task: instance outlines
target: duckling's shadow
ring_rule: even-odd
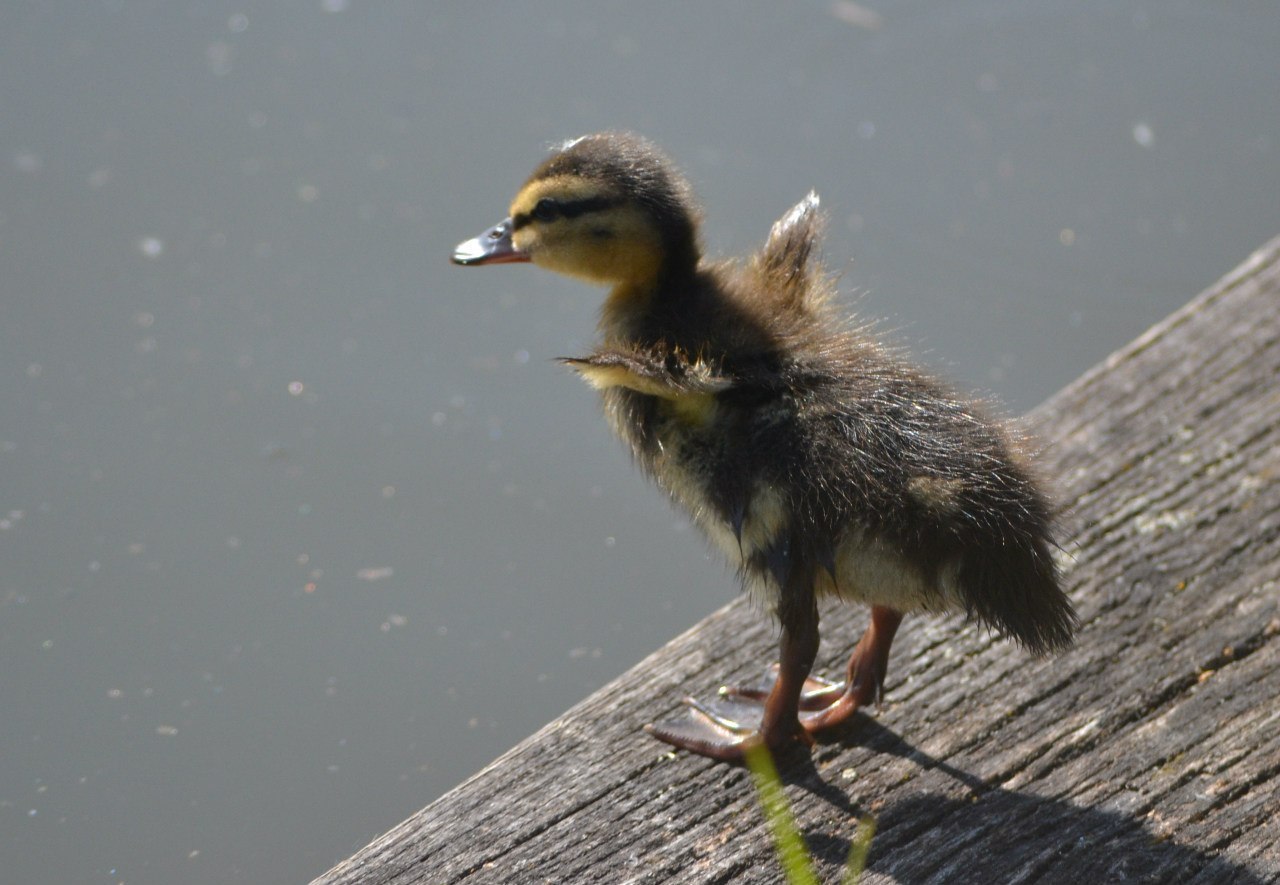
[[[1127,881],[1148,882],[1201,881],[1263,884],[1263,877],[1225,858],[1169,841],[1123,813],[1086,808],[1065,801],[1002,789],[917,749],[895,732],[866,717],[859,717],[822,744],[862,747],[884,755],[901,757],[964,784],[966,793],[921,791],[899,800],[891,799],[875,813],[876,827],[866,869],[902,882],[1007,882],[1015,872],[1020,880],[1065,883]],[[825,780],[809,753],[785,754],[777,760],[782,781],[803,788],[848,818],[869,815],[842,787]],[[849,856],[852,840],[810,827],[803,834],[823,877],[839,875]]]

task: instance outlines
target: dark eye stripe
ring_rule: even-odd
[[[513,230],[517,230],[536,220],[543,222],[549,222],[559,218],[574,218],[586,213],[598,211],[617,205],[622,201],[617,197],[597,196],[574,200],[564,201],[547,198],[540,200],[533,211],[515,214],[512,221]]]

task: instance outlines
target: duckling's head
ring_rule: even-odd
[[[579,138],[563,144],[535,170],[511,202],[510,217],[478,237],[458,245],[452,261],[464,265],[526,261],[579,278],[612,285],[648,286],[672,275],[692,274],[700,256],[696,235],[697,215],[688,183],[658,148],[639,136],[623,133],[602,133]]]

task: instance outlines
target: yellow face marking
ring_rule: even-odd
[[[540,199],[549,198],[569,202],[603,196],[614,196],[597,182],[577,176],[569,175],[560,175],[530,182],[517,194],[510,207],[510,214],[514,217],[520,214],[530,213]]]
[[[568,205],[592,200],[617,201],[620,196],[599,182],[573,175],[562,175],[530,182],[516,196],[511,205],[512,218],[525,220],[513,234],[513,243],[517,249],[528,254],[533,262],[548,269],[594,282],[634,287],[650,284],[661,268],[663,253],[660,236],[649,216],[632,203],[618,202],[570,216],[564,215],[540,221],[535,211],[540,201],[546,199]]]

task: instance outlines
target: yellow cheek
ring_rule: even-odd
[[[515,243],[518,249],[528,252],[533,263],[550,270],[600,283],[644,283],[656,277],[661,265],[661,253],[655,244],[646,239],[630,239],[617,235],[606,238],[595,237],[588,231],[568,231],[548,230],[539,234],[516,238]]]
[[[607,279],[614,281],[640,282],[653,279],[658,275],[661,265],[661,252],[658,246],[647,237],[628,240],[615,236],[606,247],[600,250],[602,269],[607,271]]]
[[[662,263],[663,251],[660,239],[650,219],[634,208],[629,207],[614,212],[600,221],[609,230],[609,236],[603,238],[592,235],[594,249],[598,254],[602,266],[607,268],[610,280],[633,282],[647,281],[657,276]]]
[[[649,217],[635,206],[624,204],[570,218],[561,218],[546,222],[532,222],[514,233],[513,245],[528,254],[534,263],[547,269],[599,283],[647,284],[657,276],[662,264],[663,253],[660,237]],[[597,184],[566,175],[529,183],[511,204],[511,217],[528,216],[541,198],[551,198],[565,202],[610,195]]]
[[[534,263],[551,270],[595,282],[611,282],[614,278],[611,273],[612,258],[608,251],[576,237],[558,236],[553,239],[550,230],[547,236],[540,238],[531,252]]]
[[[527,253],[532,256],[537,253],[539,246],[538,238],[533,228],[529,227],[525,227],[514,232],[511,239],[512,244],[517,251]]]

